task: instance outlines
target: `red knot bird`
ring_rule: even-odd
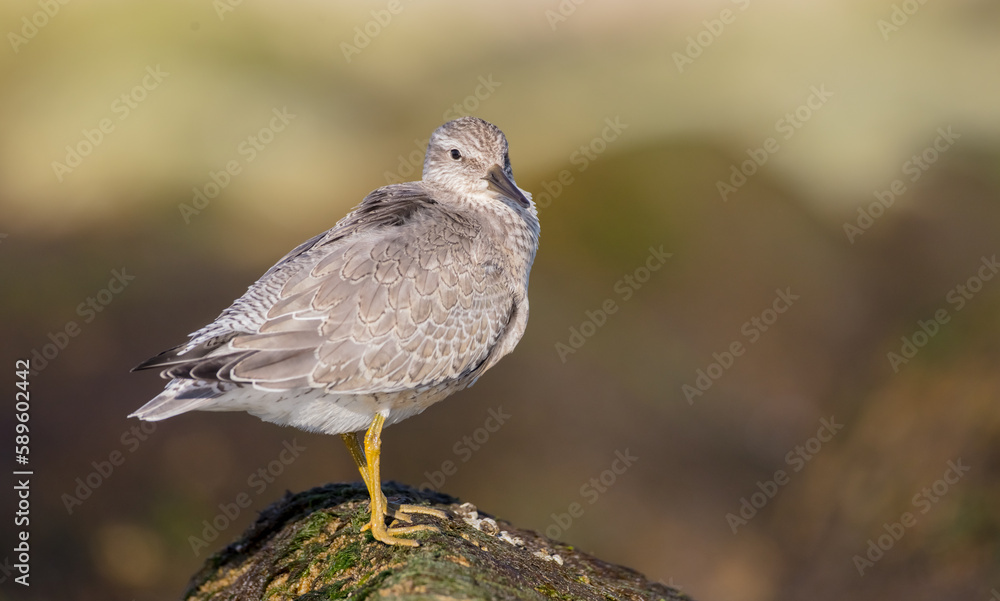
[[[466,117],[443,124],[430,137],[421,180],[377,188],[331,229],[299,245],[273,266],[213,322],[190,335],[189,340],[146,361],[134,369],[159,369],[168,383],[165,390],[131,415],[152,422],[191,411],[245,411],[266,421],[314,432],[341,434],[370,494],[370,530],[376,539],[388,544],[416,546],[416,541],[398,537],[422,530],[438,530],[429,525],[386,526],[387,516],[409,523],[412,512],[447,517],[442,511],[413,505],[390,506],[381,490],[380,467],[381,431],[470,385],[514,348],[527,326],[529,273],[538,247],[539,225],[535,203],[514,183],[506,138],[499,128],[479,118]]]

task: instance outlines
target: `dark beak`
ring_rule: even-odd
[[[481,178],[488,182],[489,189],[499,193],[508,198],[517,202],[525,208],[529,207],[529,201],[507,176],[499,165],[495,165],[488,170],[486,177]]]

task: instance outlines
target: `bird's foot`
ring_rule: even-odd
[[[386,515],[394,518],[393,524],[399,521],[410,523],[412,519],[409,514],[423,514],[443,518],[448,517],[445,512],[431,508],[413,505],[390,505],[381,489],[379,463],[381,444],[381,433],[387,413],[376,413],[369,428],[364,437],[363,449],[354,434],[344,435],[343,439],[351,453],[365,482],[370,498],[370,522],[361,531],[370,530],[375,539],[389,545],[420,546],[416,541],[400,538],[396,535],[405,535],[423,531],[439,531],[436,527],[428,525],[386,526]]]
[[[412,523],[411,514],[418,514],[427,515],[441,519],[448,519],[448,514],[444,511],[424,506],[405,504],[389,504],[383,495],[381,506],[384,510],[379,520],[374,513],[369,523],[362,527],[361,531],[371,530],[375,539],[387,544],[410,546],[420,546],[416,541],[396,537],[423,531],[440,532],[439,528],[429,525],[392,526],[386,527],[385,522],[385,516],[393,518],[393,524],[400,522]]]
[[[444,511],[425,506],[406,504],[388,504],[387,513],[397,520],[405,522],[411,522],[411,517],[407,514],[418,514],[431,516],[440,519],[448,519],[448,514]]]
[[[397,538],[397,535],[407,535],[422,531],[428,531],[439,532],[438,528],[428,525],[417,525],[401,527],[387,527],[383,524],[377,525],[371,527],[372,534],[375,539],[385,544],[415,547],[419,546],[418,542],[414,540],[402,538]]]

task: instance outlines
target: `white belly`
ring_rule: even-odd
[[[339,434],[366,430],[370,425],[376,413],[381,412],[386,415],[385,425],[389,426],[419,413],[458,390],[452,382],[449,386],[438,386],[426,389],[375,395],[346,395],[326,392],[321,389],[304,389],[280,392],[261,391],[250,387],[236,387],[197,409],[208,411],[245,411],[265,421],[281,425],[289,425],[306,431],[330,434]]]

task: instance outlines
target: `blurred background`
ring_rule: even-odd
[[[443,490],[487,511],[673,585],[699,600],[987,599],[1000,597],[1000,343],[1000,76],[1000,5],[986,0],[793,2],[765,1],[419,3],[16,1],[0,6],[0,235],[2,388],[14,397],[15,359],[31,357],[31,586],[35,599],[175,599],[205,559],[234,539],[283,493],[358,477],[339,439],[280,428],[244,414],[198,413],[146,426],[124,417],[162,389],[162,379],[127,370],[208,322],[291,247],[330,227],[373,188],[418,177],[427,136],[447,119],[472,113],[499,125],[509,138],[516,182],[536,195],[543,234],[531,281],[531,321],[519,348],[474,386],[384,434],[383,477]],[[10,571],[15,531],[4,517],[0,598],[31,598]],[[15,426],[12,402],[0,417],[5,441]],[[5,484],[4,516],[14,513],[14,498]],[[248,508],[231,509],[241,493],[252,500]]]

